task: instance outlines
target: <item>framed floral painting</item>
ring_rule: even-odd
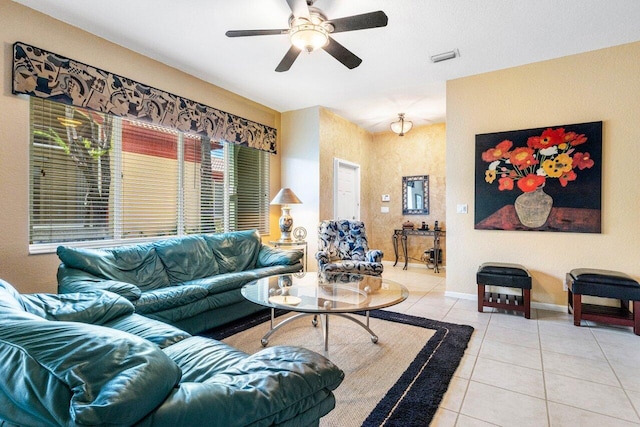
[[[602,122],[595,122],[483,134],[476,135],[475,165],[475,229],[488,230],[520,230],[595,233],[601,233],[602,132]]]

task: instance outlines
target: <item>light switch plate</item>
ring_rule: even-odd
[[[388,206],[385,206],[381,207],[381,213],[389,213],[389,208]]]
[[[388,194],[383,194],[382,197],[382,201],[385,202],[389,202],[390,200],[390,195]]]
[[[468,210],[468,205],[466,204],[457,204],[457,213],[460,214],[467,214]]]

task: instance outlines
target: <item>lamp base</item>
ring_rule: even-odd
[[[290,207],[286,205],[281,208],[282,210],[282,215],[279,220],[279,226],[281,233],[280,241],[287,242],[292,241],[291,234],[292,227],[293,223],[293,219],[290,215]]]

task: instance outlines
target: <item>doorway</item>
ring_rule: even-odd
[[[334,219],[345,219],[360,220],[360,165],[335,158],[334,159]]]

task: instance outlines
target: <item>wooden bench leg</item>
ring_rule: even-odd
[[[483,312],[483,306],[485,290],[485,285],[478,284],[478,312]]]
[[[581,313],[582,309],[581,298],[581,294],[577,294],[573,293],[573,309],[574,325],[576,326],[580,326],[581,322]]]
[[[530,310],[531,300],[530,302],[531,296],[530,297],[531,290],[529,289],[523,289],[523,293],[524,311],[524,315],[526,319],[530,319]]]
[[[634,334],[639,335],[640,335],[640,301],[633,301],[633,306],[634,328]]]

